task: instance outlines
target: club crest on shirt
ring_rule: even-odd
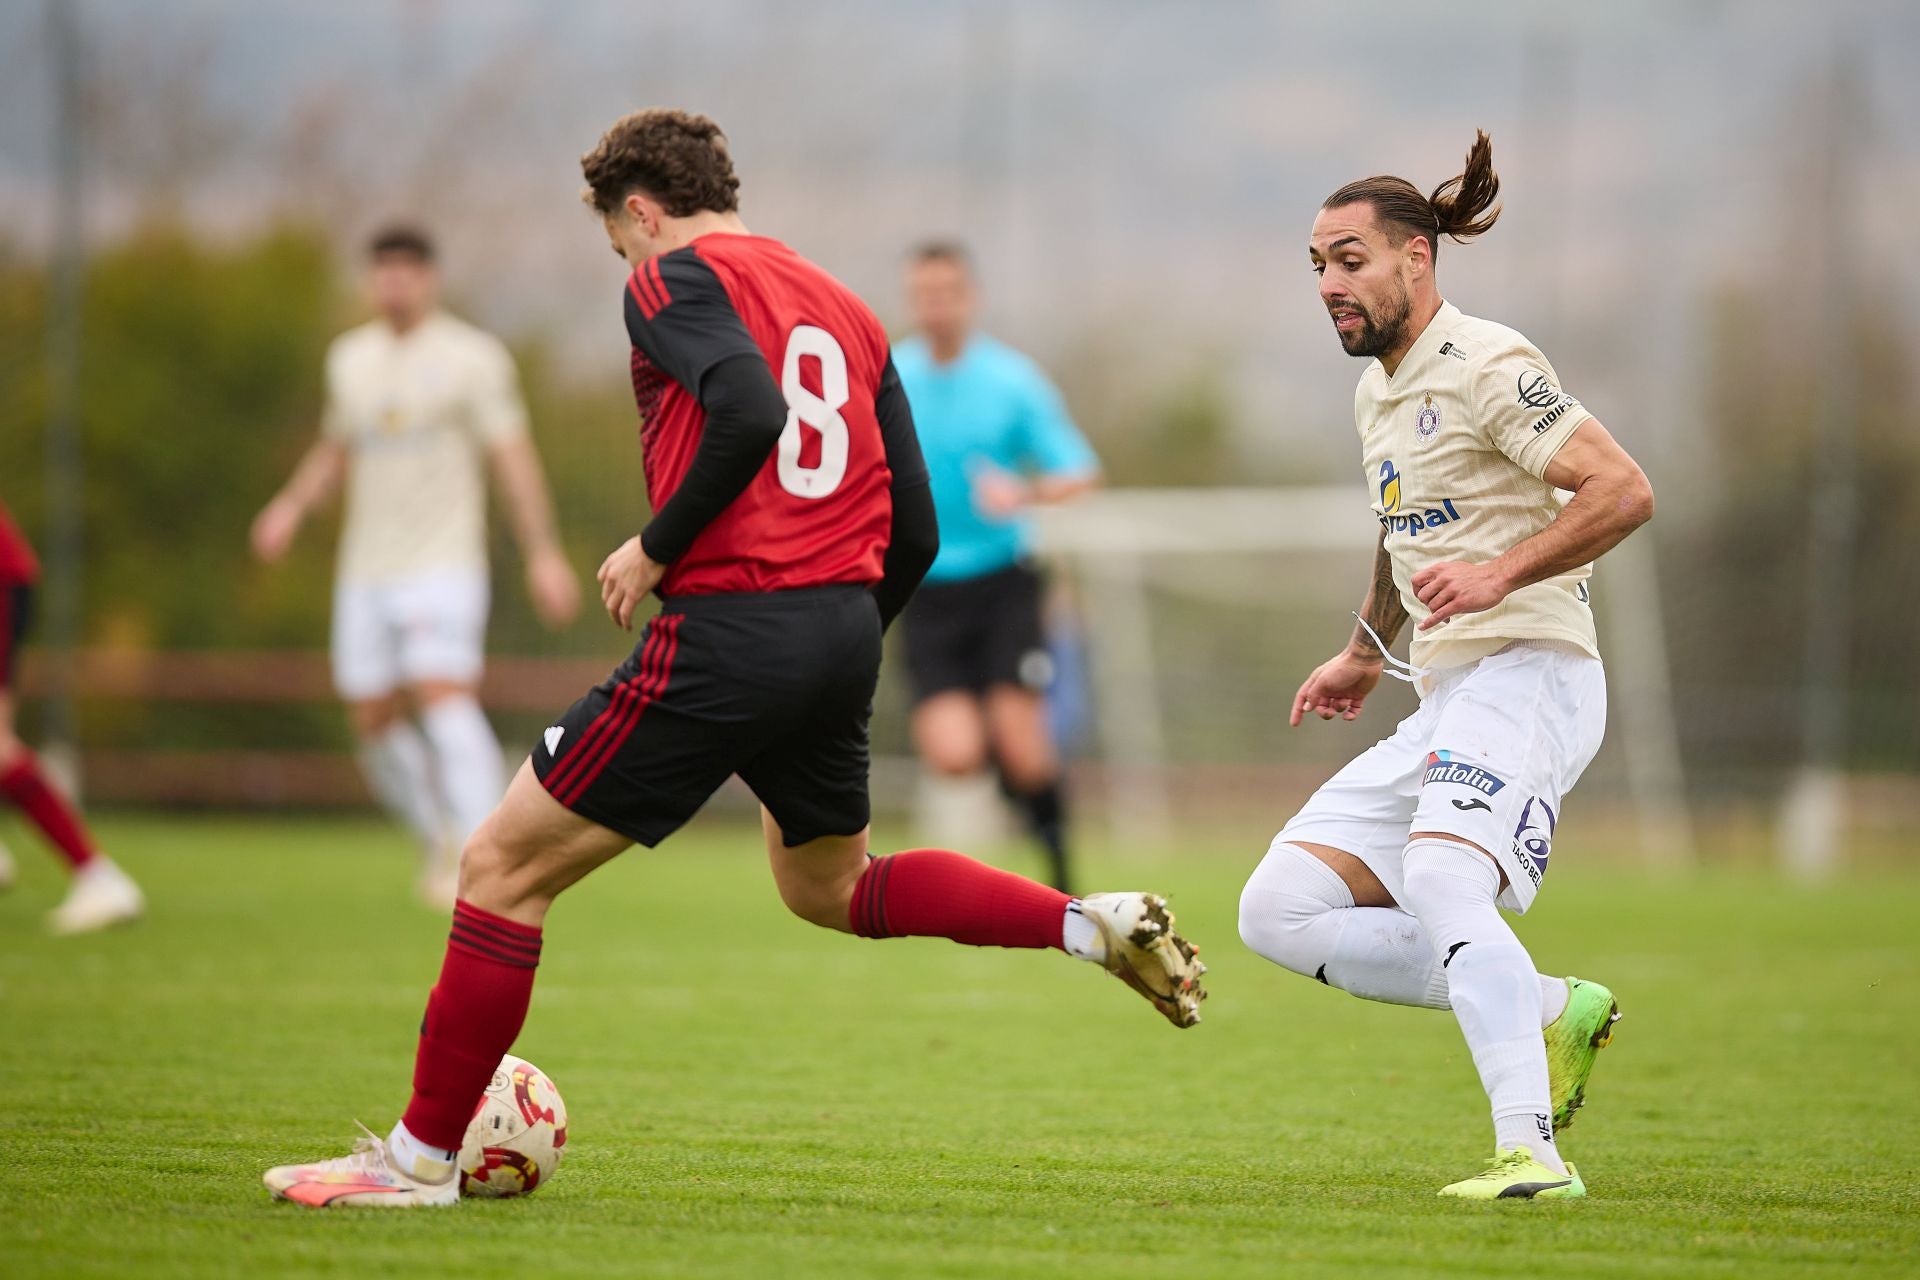
[[[1417,440],[1424,443],[1432,440],[1438,433],[1441,422],[1440,410],[1434,405],[1432,395],[1430,391],[1424,395],[1423,407],[1418,412],[1415,433]]]

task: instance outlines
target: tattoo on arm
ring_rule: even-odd
[[[1391,557],[1384,546],[1384,531],[1377,546],[1370,588],[1359,614],[1387,645],[1393,643],[1409,618],[1394,579]],[[1349,646],[1355,654],[1368,660],[1384,658],[1383,650],[1364,627],[1356,626]]]

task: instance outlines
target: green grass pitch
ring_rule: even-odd
[[[1280,971],[1243,950],[1233,928],[1238,887],[1267,833],[1170,856],[1088,854],[1089,882],[1165,889],[1212,967],[1205,1025],[1178,1033],[1121,985],[1056,953],[980,952],[936,941],[861,942],[812,929],[782,914],[752,830],[716,822],[607,868],[557,906],[521,1051],[555,1076],[572,1110],[572,1140],[557,1179],[531,1198],[423,1214],[316,1213],[270,1202],[257,1177],[268,1164],[343,1152],[357,1117],[384,1131],[404,1101],[416,1028],[445,925],[409,898],[410,858],[403,838],[375,823],[290,819],[105,820],[101,834],[150,889],[151,920],[111,935],[55,942],[39,926],[59,887],[51,863],[13,832],[25,882],[0,902],[0,1013],[10,1065],[0,1095],[0,1273],[8,1277],[356,1275],[886,1277],[1739,1276],[1920,1274],[1919,879],[1909,870],[1805,890],[1748,872],[1653,878],[1618,863],[1586,866],[1570,837],[1524,934],[1544,968],[1606,980],[1626,1012],[1565,1147],[1589,1180],[1586,1202],[1480,1205],[1437,1201],[1435,1188],[1476,1168],[1490,1144],[1484,1102],[1451,1018],[1368,1004]]]

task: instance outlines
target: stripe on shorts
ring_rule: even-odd
[[[648,629],[635,673],[616,687],[607,704],[589,725],[569,755],[544,779],[548,789],[558,800],[562,790],[570,784],[593,753],[597,743],[617,722],[629,699],[636,696],[639,688],[648,678],[655,655],[664,643],[664,630],[657,619]]]
[[[555,794],[562,804],[574,804],[615,756],[633,731],[647,707],[664,692],[670,679],[672,664],[677,651],[677,636],[682,615],[658,615],[655,621],[665,638],[664,646],[655,658],[652,672],[644,672],[642,681],[626,705],[617,722],[595,747],[594,758],[577,780],[568,782],[565,795]]]

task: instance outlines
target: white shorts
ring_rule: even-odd
[[[358,700],[384,696],[398,688],[424,681],[477,682],[483,670],[485,630],[489,606],[489,584],[485,571],[457,569],[432,571],[386,581],[338,581],[335,588],[331,643],[334,684],[343,699]]]
[[[1551,642],[1520,641],[1476,662],[1433,675],[1420,707],[1388,737],[1355,759],[1319,789],[1273,841],[1327,845],[1361,858],[1398,902],[1402,898],[1404,849],[1412,831],[1432,831],[1468,840],[1496,857],[1508,882],[1499,904],[1518,913],[1528,910],[1544,876],[1563,801],[1600,746],[1607,712],[1603,663],[1581,651]]]

